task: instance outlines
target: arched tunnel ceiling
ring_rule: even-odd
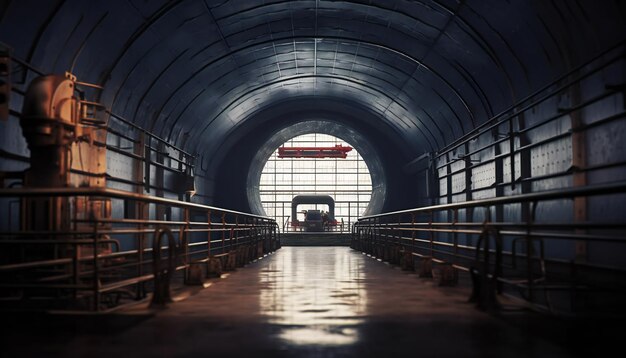
[[[324,1],[320,0],[280,1],[211,0],[199,1],[82,1],[78,0],[38,1],[4,1],[0,8],[0,40],[14,48],[14,54],[47,72],[72,71],[81,80],[105,85],[102,101],[115,112],[179,144],[187,133],[185,147],[200,153],[210,144],[213,149],[233,127],[259,110],[290,97],[334,97],[369,109],[397,130],[415,155],[442,147],[541,85],[624,38],[624,5],[618,1],[481,1]]]

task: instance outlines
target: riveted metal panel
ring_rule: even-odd
[[[514,178],[511,177],[511,156],[505,156],[503,159],[503,183],[509,183],[513,180],[518,180],[521,174],[520,169],[521,168],[520,161],[520,154],[518,153],[514,155],[514,165],[515,169],[514,174]]]
[[[111,176],[118,178],[129,180],[134,180],[133,175],[134,159],[128,156],[123,155],[112,151],[107,151],[107,173]]]
[[[615,163],[626,160],[626,123],[623,121],[609,123],[600,127],[592,127],[587,132],[587,141],[592,145],[588,145],[587,162],[588,166],[595,166],[604,164]],[[610,178],[617,181],[620,178]]]
[[[485,164],[474,167],[471,171],[472,179],[472,185],[471,189],[475,190],[492,186],[495,182],[495,162],[490,162]]]
[[[472,192],[472,200],[474,200],[492,198],[496,196],[496,193],[495,188],[485,188]]]
[[[568,170],[571,165],[572,157],[572,149],[571,140],[568,138],[544,144],[536,147],[531,150],[531,174],[533,177],[558,173]]]
[[[463,172],[452,175],[451,180],[452,178],[452,193],[456,193],[455,194],[459,193],[464,192],[466,188],[465,183],[465,172]]]

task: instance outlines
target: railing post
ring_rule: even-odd
[[[511,188],[514,191],[516,187],[515,182],[515,133],[513,127],[513,117],[509,117],[508,122],[509,147],[510,161]]]
[[[413,271],[414,269],[413,247],[415,239],[414,230],[415,218],[415,214],[411,212],[411,240],[410,244],[403,246],[403,250],[401,260],[401,266],[403,270],[409,270]]]
[[[434,256],[434,238],[433,227],[432,227],[434,219],[434,211],[430,209],[429,214],[430,212],[429,223],[429,234],[430,248],[429,246],[430,252],[430,257],[433,258]]]
[[[235,214],[235,244],[238,248],[239,244],[239,215],[237,214]]]
[[[533,302],[534,298],[534,294],[532,264],[533,245],[532,241],[532,237],[530,234],[532,227],[534,214],[536,203],[532,202],[527,206],[528,213],[527,214],[527,220],[526,224],[528,236],[527,235],[526,246],[527,279],[528,295],[528,301]]]
[[[210,208],[207,212],[207,226],[208,224],[207,233],[207,259],[211,259],[211,246],[212,230],[211,215],[211,211]]]
[[[458,209],[454,208],[456,209],[453,209],[453,219],[452,226],[454,231],[453,234],[453,253],[454,251],[453,260],[453,264],[457,264],[458,262],[458,234],[457,230],[458,218]]]
[[[222,253],[225,253],[225,241],[226,225],[226,221],[225,219],[226,213],[222,213],[222,233],[221,237],[222,245]]]
[[[415,250],[416,231],[415,230],[415,217],[416,217],[415,213],[412,213],[411,216],[411,250],[412,254]]]
[[[176,242],[170,229],[166,227],[160,226],[155,230],[154,235],[152,253],[153,259],[154,281],[154,292],[151,304],[151,307],[163,307],[174,300],[171,299],[170,284],[171,278],[176,268]],[[168,251],[167,266],[163,267],[161,263],[162,259],[161,254],[162,245],[161,241],[164,235],[166,235],[168,239]]]
[[[93,273],[94,271],[93,278],[94,279],[93,286],[93,292],[94,296],[93,303],[93,310],[97,312],[100,306],[100,284],[101,286],[100,277],[100,270],[98,256],[99,237],[98,228],[98,223],[94,221],[93,226]]]
[[[586,186],[588,182],[587,175],[587,134],[585,127],[584,111],[580,109],[575,109],[582,101],[582,93],[580,83],[573,83],[569,89],[569,93],[571,100],[570,106],[573,110],[570,113],[572,132],[571,138],[572,162],[571,164],[573,169],[572,178],[572,183],[573,187],[582,187]],[[587,197],[583,196],[578,196],[573,198],[573,213],[575,222],[585,222],[588,218]],[[588,254],[587,241],[577,240],[574,242],[575,258],[576,263],[586,263]],[[586,230],[576,229],[576,234],[584,234]]]
[[[185,224],[181,226],[179,233],[180,253],[182,257],[182,261],[185,267],[185,281],[187,281],[189,272],[189,264],[190,260],[189,249],[189,241],[188,232],[190,224],[190,218],[189,207],[184,207],[186,208],[182,208],[183,212],[183,220]]]
[[[476,302],[478,309],[489,311],[496,310],[500,308],[496,295],[498,283],[498,279],[500,275],[501,257],[501,252],[502,246],[500,241],[499,232],[490,228],[487,220],[483,224],[483,229],[480,234],[476,244],[475,259],[475,267],[471,267],[470,271],[473,287],[472,293],[469,302]],[[494,233],[495,248],[496,258],[493,274],[489,278],[490,260],[490,234]],[[483,248],[483,257],[480,261],[481,245]]]
[[[73,298],[76,299],[77,297],[77,288],[80,282],[79,280],[80,274],[79,251],[80,247],[78,243],[73,244],[73,258],[72,262],[73,272],[73,282],[75,286],[73,290]],[[73,237],[76,239],[76,236]]]
[[[402,237],[402,228],[401,230],[402,224],[402,215],[400,214],[398,214],[398,229],[396,232],[398,236],[398,244],[399,244],[403,247],[404,247]]]
[[[392,252],[393,256],[394,256],[393,259],[395,264],[399,264],[402,260],[401,259],[401,254],[402,256],[401,250],[404,251],[404,246],[402,236],[401,223],[402,215],[398,213],[398,221],[397,225],[398,225],[396,232],[397,238],[397,242]]]
[[[144,171],[145,180],[144,183],[144,189],[146,192],[150,192],[151,173],[150,169],[151,163],[151,152],[150,145],[153,137],[147,136],[147,141],[145,141],[146,137],[146,131],[143,129],[144,147],[143,151]]]
[[[139,232],[137,236],[137,250],[138,254],[137,273],[138,277],[144,276],[143,275],[144,248],[145,244],[145,234],[143,233],[144,225],[139,223],[138,228]],[[136,288],[136,299],[140,299],[144,297],[145,293],[144,287],[143,283],[137,283]]]
[[[183,212],[185,224],[183,227],[184,227],[184,237],[187,238],[189,237],[187,236],[190,228],[190,210],[188,207],[184,207],[186,208],[183,208]],[[187,242],[188,244],[188,240],[186,240]],[[188,249],[188,247],[185,248]]]
[[[380,258],[380,218],[377,217],[374,221],[373,225],[374,225],[374,236],[373,244],[374,252],[374,256]]]

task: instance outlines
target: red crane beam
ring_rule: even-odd
[[[278,152],[278,158],[346,158],[348,153],[354,148],[347,146],[345,147],[341,145],[336,145],[333,147],[279,147]]]

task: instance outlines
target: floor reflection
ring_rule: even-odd
[[[261,282],[260,299],[261,312],[267,319],[269,323],[276,324],[280,329],[279,338],[290,344],[336,346],[356,343],[359,337],[356,326],[362,322],[367,302],[366,292],[363,286],[364,274],[363,266],[364,262],[363,256],[352,251],[346,247],[284,247],[276,253],[270,265],[259,273]]]

